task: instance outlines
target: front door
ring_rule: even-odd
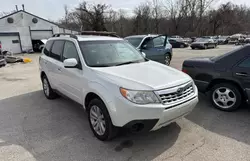
[[[84,82],[82,82],[83,78],[82,80],[83,75],[82,66],[79,57],[77,49],[74,42],[70,41],[66,41],[64,47],[62,57],[63,62],[65,59],[74,58],[78,61],[78,65],[74,68],[65,68],[62,63],[60,67],[60,71],[61,73],[58,79],[60,80],[59,87],[60,85],[60,89],[64,91],[63,93],[73,100],[81,104],[82,104],[82,87]]]
[[[147,58],[152,60],[160,62],[164,62],[166,51],[166,36],[158,36],[158,37],[146,39],[143,43],[142,46],[142,50],[146,55]]]
[[[250,55],[249,57],[245,57],[242,61],[233,68],[233,74],[234,78],[235,78],[240,81],[243,87],[246,91],[247,95],[248,93],[248,98],[250,98]]]

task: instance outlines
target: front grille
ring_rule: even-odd
[[[175,92],[168,93],[164,93],[159,95],[163,104],[170,104],[184,100],[184,99],[189,97],[190,96],[194,94],[194,91],[193,84],[191,83],[183,87],[176,87],[176,88]]]

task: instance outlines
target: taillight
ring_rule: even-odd
[[[1,50],[2,46],[0,43],[0,48]]]
[[[183,72],[187,74],[189,72],[185,69],[182,69],[182,73]]]

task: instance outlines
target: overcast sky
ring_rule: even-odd
[[[21,0],[4,0],[6,1],[2,1],[0,7],[1,7],[1,11],[8,12],[15,9],[15,5],[19,5],[18,6],[20,10],[23,3],[25,6],[26,11],[27,11],[41,17],[52,20],[57,20],[61,18],[64,14],[64,10],[63,7],[66,3],[70,8],[74,8],[81,0],[22,0],[22,2],[19,1]],[[132,12],[132,9],[137,5],[143,2],[148,1],[146,0],[88,0],[88,2],[101,3],[109,4],[110,5],[115,9],[125,9],[129,11],[127,12]],[[249,6],[250,6],[250,0],[235,0],[234,4],[235,3],[240,4],[245,4]],[[216,2],[215,6],[217,6],[221,3],[230,1],[233,2],[233,0],[215,0]],[[36,1],[35,3],[33,2]]]

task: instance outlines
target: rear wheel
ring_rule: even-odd
[[[215,85],[211,90],[211,95],[210,95],[213,106],[223,111],[233,111],[239,108],[241,104],[241,100],[242,100],[241,94],[238,88],[231,84],[227,83],[222,83]]]
[[[171,61],[171,57],[170,54],[166,54],[165,59],[165,65],[169,66]]]
[[[196,48],[192,47],[190,47],[194,50]]]
[[[47,99],[54,99],[58,97],[57,93],[55,92],[54,91],[51,87],[47,77],[45,74],[42,78],[43,91]]]
[[[91,100],[88,106],[88,118],[91,129],[96,137],[100,140],[103,141],[110,140],[116,136],[117,132],[117,128],[113,126],[110,116],[108,112],[104,103],[99,99],[94,99],[92,100]]]

